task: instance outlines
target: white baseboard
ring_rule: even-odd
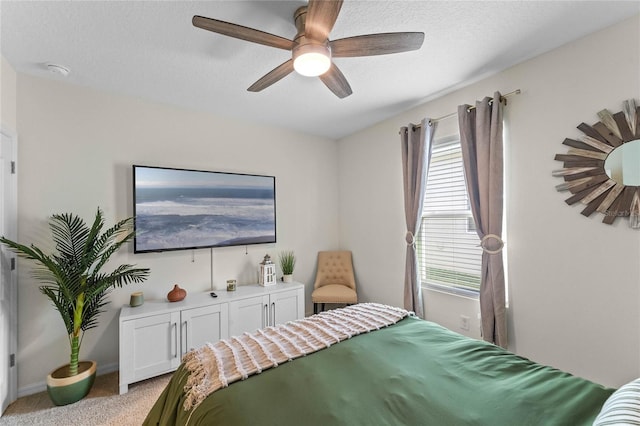
[[[44,381],[34,383],[26,386],[20,387],[18,390],[18,398],[30,395],[41,392],[46,391],[46,380],[42,380]],[[112,363],[103,365],[98,364],[96,375],[101,375],[111,373],[119,370],[119,365],[116,361],[116,363]]]

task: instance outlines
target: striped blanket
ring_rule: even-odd
[[[209,343],[184,355],[183,362],[190,374],[185,387],[186,397],[184,404],[185,411],[195,408],[210,394],[236,381],[245,379],[284,362],[315,352],[354,336],[394,324],[410,314],[404,309],[374,303],[363,303],[344,308],[327,311],[302,319],[221,340],[215,343]]]

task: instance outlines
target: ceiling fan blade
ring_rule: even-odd
[[[272,70],[257,81],[246,90],[253,92],[258,92],[270,86],[289,74],[294,71],[293,65],[293,61],[294,60],[290,59]]]
[[[345,38],[334,40],[330,42],[331,52],[333,57],[352,57],[369,56],[389,54],[410,51],[419,49],[422,45],[424,40],[424,33],[420,32],[400,32],[398,33],[385,33],[364,35]]]
[[[337,96],[342,99],[352,94],[352,90],[350,86],[345,77],[335,64],[332,63],[330,69],[325,73],[319,76],[323,83]]]
[[[305,26],[305,36],[313,40],[323,41],[327,39],[335,23],[341,8],[343,0],[309,0],[306,17]]]
[[[247,27],[214,19],[195,15],[192,20],[192,24],[196,27],[231,37],[286,50],[291,50],[293,47],[293,41],[282,37]]]

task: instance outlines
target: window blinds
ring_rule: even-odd
[[[482,253],[472,216],[465,184],[462,158],[459,140],[446,140],[434,142],[425,193],[422,221],[418,235],[418,259],[422,284],[446,290],[478,292],[480,284],[480,273]]]

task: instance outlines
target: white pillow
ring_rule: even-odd
[[[592,426],[619,425],[640,425],[640,378],[635,380],[624,385],[617,390],[607,399]]]

